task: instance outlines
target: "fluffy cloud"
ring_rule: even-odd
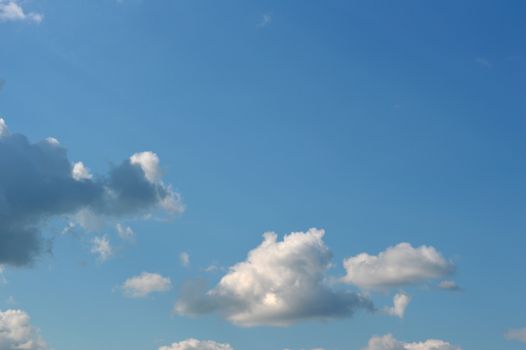
[[[385,309],[385,311],[387,314],[401,318],[403,318],[405,314],[405,312],[411,300],[411,299],[407,294],[403,293],[399,293],[394,296],[393,301],[393,306]]]
[[[393,247],[390,247],[376,256],[363,253],[356,256],[345,259],[343,263],[347,273],[341,280],[346,283],[351,283],[366,289],[383,289],[417,283],[430,279],[438,278],[449,274],[453,272],[454,268],[453,264],[442,257],[442,255],[434,248],[430,246],[423,246],[416,248],[412,247],[409,243],[401,243]]]
[[[193,338],[189,339],[167,346],[163,346],[158,349],[161,350],[234,350],[229,344],[217,343],[218,342],[208,340],[202,341]]]
[[[212,312],[217,312],[230,321],[238,325],[245,326],[267,325],[282,326],[306,319],[325,319],[349,316],[359,309],[373,310],[373,305],[367,298],[355,293],[333,290],[326,282],[326,271],[330,267],[332,255],[323,241],[324,230],[311,229],[307,232],[296,232],[285,236],[283,241],[278,241],[276,233],[265,233],[263,241],[258,247],[249,252],[247,259],[231,267],[229,271],[212,290],[206,291],[202,285],[187,285],[175,306],[175,313],[186,315],[197,315]]]
[[[158,157],[149,152],[139,153],[112,167],[106,176],[93,176],[83,164],[72,164],[68,159],[66,150],[54,139],[48,139],[31,144],[25,136],[18,134],[10,134],[4,120],[0,118],[0,198],[0,264],[23,265],[31,263],[50,244],[43,239],[40,231],[43,224],[50,219],[65,216],[76,217],[82,224],[86,224],[86,218],[120,218],[126,216],[138,217],[151,212],[158,208],[177,213],[184,209],[179,195],[161,181],[157,172],[152,167],[158,167]]]
[[[405,343],[397,340],[391,335],[389,334],[384,336],[378,337],[374,337],[370,339],[367,347],[362,350],[461,350],[461,348],[454,346],[447,342],[440,340],[431,339],[423,342],[409,343]]]
[[[32,12],[26,13],[19,3],[19,1],[11,0],[0,0],[0,22],[15,21],[25,21],[29,22],[40,23],[43,19],[43,15],[38,13]]]
[[[49,348],[38,332],[31,324],[28,314],[20,310],[8,310],[4,312],[0,311],[0,349],[5,350],[48,350]]]
[[[72,172],[72,176],[75,180],[79,181],[86,180],[91,180],[93,177],[88,168],[81,162],[77,162],[73,165]]]
[[[526,327],[521,329],[517,329],[509,330],[505,335],[506,339],[518,341],[526,343]]]
[[[143,272],[140,275],[127,279],[122,286],[122,288],[124,295],[129,297],[136,298],[140,298],[145,297],[154,292],[163,292],[167,291],[171,289],[171,280],[158,274],[154,273]]]

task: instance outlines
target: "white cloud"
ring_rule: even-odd
[[[367,347],[361,350],[461,350],[461,348],[454,346],[447,342],[441,340],[431,339],[422,342],[408,343],[402,342],[396,339],[390,334],[383,336],[377,336],[370,339]]]
[[[130,163],[134,165],[139,165],[144,172],[146,178],[152,183],[159,183],[162,174],[160,167],[160,162],[159,158],[156,153],[151,152],[147,151],[133,154],[130,158]]]
[[[0,310],[0,349],[5,350],[48,350],[49,348],[36,329],[31,325],[29,315],[23,311],[19,310],[7,310],[3,312]]]
[[[181,252],[179,256],[179,259],[182,266],[187,267],[190,263],[190,257],[189,253],[185,252]]]
[[[391,287],[397,287],[422,282],[426,280],[438,278],[449,274],[453,272],[454,268],[453,264],[442,257],[442,255],[434,248],[430,246],[422,246],[418,248],[414,248],[408,243],[401,243],[393,247],[390,247],[376,256],[363,253],[356,256],[345,259],[343,264],[347,274],[341,280],[346,283],[351,283],[366,289],[385,289]]]
[[[15,21],[26,21],[30,22],[39,23],[43,20],[43,15],[39,13],[32,12],[26,13],[19,3],[19,1],[13,0],[0,0],[0,22]]]
[[[393,301],[393,306],[385,309],[385,311],[387,314],[401,318],[403,318],[405,314],[405,312],[411,300],[411,299],[407,294],[403,293],[399,293],[394,296]]]
[[[131,241],[133,241],[135,236],[135,234],[132,228],[128,226],[125,226],[119,223],[115,225],[117,226],[116,227],[117,233],[120,238],[124,240]]]
[[[92,242],[91,252],[96,255],[98,256],[99,261],[103,262],[113,255],[113,250],[109,240],[106,236],[100,236],[102,237],[97,237],[93,238]]]
[[[233,350],[230,344],[223,343],[219,343],[214,341],[206,340],[203,341],[191,338],[177,343],[173,343],[172,345],[164,346],[160,347],[159,350]]]
[[[124,295],[129,297],[136,298],[140,298],[145,297],[154,292],[165,292],[171,289],[172,285],[170,279],[159,274],[153,273],[144,272],[139,275],[128,279],[127,279],[122,286],[122,288]]]
[[[295,232],[285,236],[283,241],[279,241],[275,233],[265,233],[263,242],[256,248],[250,251],[246,260],[232,266],[216,287],[206,292],[203,286],[190,285],[185,288],[175,307],[175,312],[179,314],[194,315],[216,312],[235,324],[243,326],[269,325],[276,326],[284,326],[306,319],[326,319],[349,316],[359,309],[373,310],[373,305],[367,298],[355,293],[334,290],[328,286],[326,273],[331,264],[332,255],[323,241],[324,231],[313,228],[306,232]]]
[[[524,328],[518,329],[514,329],[510,330],[505,334],[505,338],[509,340],[513,340],[526,343],[526,327]]]
[[[59,146],[60,144],[59,140],[57,138],[53,137],[48,137],[44,140],[48,143],[53,146]]]
[[[72,176],[75,180],[79,181],[86,180],[91,180],[93,177],[88,168],[81,162],[75,162],[72,168]]]

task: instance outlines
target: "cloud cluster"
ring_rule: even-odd
[[[161,350],[233,350],[233,348],[228,344],[219,343],[214,341],[207,340],[203,341],[191,338],[168,346],[163,346],[158,349]]]
[[[13,0],[0,0],[0,22],[5,22],[12,21],[10,22],[19,21],[25,21],[29,22],[40,23],[43,19],[43,15],[39,13],[31,12],[26,12],[20,5],[19,1]]]
[[[285,236],[283,240],[279,242],[275,233],[265,233],[263,241],[258,247],[249,252],[247,259],[231,267],[228,272],[213,289],[206,291],[202,286],[190,285],[185,288],[175,306],[176,314],[195,315],[216,312],[235,324],[243,326],[269,325],[284,326],[305,319],[328,319],[348,316],[361,309],[371,310],[374,308],[370,300],[356,293],[335,290],[329,286],[326,280],[326,271],[330,267],[332,255],[323,240],[324,230],[311,229],[307,232],[295,232]]]
[[[48,350],[49,348],[36,329],[31,325],[29,315],[23,311],[19,310],[8,310],[6,311],[0,311],[0,349],[5,350]]]
[[[179,195],[161,181],[158,155],[151,152],[138,153],[111,168],[106,176],[93,176],[85,166],[78,163],[72,164],[68,159],[66,150],[54,137],[35,143],[30,143],[24,135],[10,133],[4,120],[0,118],[0,196],[0,264],[21,265],[29,264],[43,251],[48,248],[48,244],[42,237],[40,230],[47,220],[66,215],[72,216],[77,213],[83,213],[78,217],[116,218],[143,215],[159,208],[172,212],[179,212],[184,209]]]
[[[408,343],[402,342],[396,339],[390,334],[387,335],[374,337],[370,339],[367,347],[361,350],[460,350],[462,349],[449,343],[441,340],[431,339],[421,342]]]
[[[161,276],[160,274],[144,272],[139,275],[128,279],[123,283],[122,288],[124,295],[133,298],[142,298],[147,296],[152,293],[157,292],[164,292],[170,290],[172,286],[171,281],[169,278]]]
[[[346,275],[342,278],[343,282],[353,284],[365,289],[384,289],[403,286],[422,282],[429,279],[439,278],[448,275],[454,271],[454,265],[443,257],[434,247],[428,246],[423,246],[416,248],[412,247],[409,243],[401,243],[393,247],[389,247],[384,251],[375,256],[364,253],[348,258],[344,260],[344,267],[346,271]]]

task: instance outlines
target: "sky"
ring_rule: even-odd
[[[227,0],[0,0],[0,350],[517,350],[526,349],[526,161],[526,5],[525,1],[307,0],[253,1]]]

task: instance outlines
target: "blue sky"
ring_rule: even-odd
[[[297,1],[53,0],[0,0],[0,118],[0,266],[0,328],[24,327],[24,337],[0,337],[0,349],[59,350],[144,350],[316,349],[335,350],[463,350],[524,349],[526,338],[526,256],[524,252],[526,221],[526,116],[526,4],[522,1]],[[392,310],[394,296],[404,296],[411,302]]]

